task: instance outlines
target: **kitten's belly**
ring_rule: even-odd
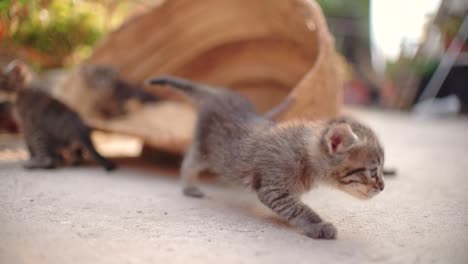
[[[224,180],[230,183],[247,187],[251,187],[253,175],[255,170],[252,167],[254,160],[242,160],[234,156],[234,155],[229,158],[225,158],[224,162],[220,162],[220,158],[218,155],[217,159],[211,162],[211,167],[213,172],[218,175]]]

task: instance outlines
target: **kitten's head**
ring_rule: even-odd
[[[16,60],[11,62],[7,65],[1,69],[0,76],[0,98],[9,98],[13,95],[17,93],[19,90],[24,88],[29,77],[29,72],[25,64],[18,60]]]
[[[375,133],[368,127],[350,118],[339,118],[330,121],[322,137],[322,146],[329,156],[332,163],[332,171],[330,171],[328,181],[333,185],[339,189],[360,199],[370,199],[384,189],[383,169],[384,159],[384,151]]]
[[[105,90],[111,90],[113,87],[115,82],[118,78],[118,69],[114,67],[107,65],[83,65],[80,69],[80,73],[82,77],[86,84],[89,88]]]

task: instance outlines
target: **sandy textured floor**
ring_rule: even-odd
[[[54,171],[27,172],[21,169],[19,162],[11,160],[0,162],[0,263],[10,264],[23,263],[96,263],[362,263],[468,263],[468,119],[427,121],[399,115],[362,112],[360,116],[374,127],[386,145],[388,165],[398,167],[399,175],[395,178],[387,179],[385,191],[372,200],[363,202],[329,189],[317,189],[305,197],[305,201],[338,227],[339,236],[337,241],[320,241],[307,238],[277,219],[247,192],[233,189],[224,185],[205,182],[202,186],[209,197],[202,200],[185,198],[180,193],[177,177],[127,168],[108,174],[97,168],[62,169]]]

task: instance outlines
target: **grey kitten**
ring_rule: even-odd
[[[27,71],[26,66],[18,61],[14,61],[5,67],[0,74],[0,91],[8,96],[14,103],[24,135],[26,144],[31,158],[24,164],[25,168],[33,169],[40,168],[54,168],[64,161],[62,156],[63,152],[69,150],[73,152],[72,163],[75,165],[81,164],[83,157],[83,151],[86,151],[107,170],[112,170],[116,167],[112,162],[104,158],[96,151],[90,138],[90,130],[76,113],[67,106],[38,88],[31,87],[26,84]]]
[[[266,113],[263,116],[269,119],[276,120],[279,115],[290,107],[294,101],[293,98],[292,98],[288,96],[288,97],[284,99],[281,103]],[[397,170],[396,168],[388,167],[384,167],[382,172],[384,176],[389,176],[393,177],[397,175]]]
[[[298,121],[277,123],[259,114],[248,100],[235,92],[222,88],[215,88],[172,77],[162,77],[149,80],[148,84],[161,85],[170,85],[184,92],[198,103],[199,114],[193,143],[186,154],[181,169],[184,195],[201,198],[203,194],[195,184],[201,170],[208,170],[229,180],[247,187],[256,192],[260,201],[291,224],[303,230],[307,236],[314,238],[334,239],[338,231],[331,223],[324,222],[321,217],[300,200],[301,195],[315,186],[321,183],[333,186],[361,199],[369,199],[384,189],[383,174],[384,152],[376,136],[371,129],[352,119],[346,118],[337,118],[327,122],[311,121]]]

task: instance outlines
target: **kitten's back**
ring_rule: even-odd
[[[45,92],[38,89],[30,88],[19,91],[16,106],[22,120],[22,124],[28,129],[36,129],[40,128],[49,132],[51,137],[60,138],[82,133],[86,131],[86,127],[77,113],[76,113],[66,105]]]

